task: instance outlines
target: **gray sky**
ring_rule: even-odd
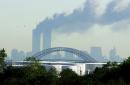
[[[97,21],[90,26],[91,27],[84,26],[80,24],[78,25],[84,28],[84,29],[88,29],[89,27],[89,30],[80,30],[75,31],[71,30],[71,34],[70,32],[68,38],[68,33],[60,33],[56,30],[54,28],[53,34],[53,38],[52,45],[55,46],[63,46],[72,47],[89,51],[91,46],[99,46],[103,48],[104,54],[108,54],[108,52],[111,48],[116,47],[118,54],[122,56],[127,57],[130,55],[129,48],[130,50],[130,44],[129,46],[130,41],[129,36],[130,38],[130,25],[127,23],[130,23],[130,17],[124,14],[130,14],[126,12],[130,9],[130,0],[89,0],[90,4],[89,8],[93,10],[95,16]],[[86,0],[0,0],[0,48],[6,48],[6,49],[8,53],[12,50],[10,49],[16,48],[20,50],[29,51],[31,51],[32,41],[32,29],[36,29],[35,28],[39,22],[43,21],[43,20],[48,17],[52,19],[54,14],[58,14],[65,13],[66,17],[70,15],[74,15],[76,14],[72,12],[76,9],[81,11],[81,13],[85,6]],[[114,3],[114,6],[110,8],[111,12],[107,14],[107,8],[108,6],[111,2]],[[112,15],[110,18],[110,13],[111,13],[111,15],[116,13],[120,15],[118,18],[118,16],[113,18]],[[105,18],[102,19],[101,17],[104,16],[105,14]],[[58,27],[62,29],[64,28],[62,27]]]

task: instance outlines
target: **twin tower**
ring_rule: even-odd
[[[36,53],[44,49],[51,48],[51,29],[47,28],[49,29],[43,29],[43,26],[38,25],[36,29],[33,30],[32,37],[32,52],[35,53]]]

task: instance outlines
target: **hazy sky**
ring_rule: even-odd
[[[89,51],[91,46],[100,46],[104,52],[104,54],[107,54],[111,48],[112,49],[114,46],[117,50],[118,54],[125,57],[130,56],[130,44],[129,46],[130,40],[130,27],[129,22],[130,24],[130,18],[128,10],[130,10],[130,0],[88,0],[90,4],[85,4],[87,0],[0,0],[0,48],[6,48],[6,49],[8,53],[12,50],[10,49],[16,48],[20,50],[29,51],[31,51],[32,41],[32,29],[35,29],[38,23],[42,21],[47,17],[52,18],[54,14],[58,14],[65,13],[67,18],[67,16],[72,15],[73,15],[77,14],[72,12],[76,9],[81,11],[77,12],[83,11],[86,5],[90,5],[85,8],[93,10],[93,13],[88,16],[92,17],[90,16],[95,16],[94,20],[95,22],[90,21],[90,23],[94,23],[89,27],[83,25],[84,29],[89,29],[87,30],[79,30],[79,29],[75,31],[75,29],[71,30],[71,33],[60,33],[56,30],[54,28],[53,35],[52,46],[63,46],[72,47]],[[88,21],[83,23],[88,24],[89,20]],[[117,15],[113,17],[112,18],[113,14]],[[108,5],[112,2],[111,6]],[[110,8],[111,9],[107,10],[109,6]],[[102,16],[106,17],[102,19]],[[82,26],[82,24],[78,24]],[[109,11],[111,12],[106,12]],[[62,26],[61,29],[63,28]],[[68,28],[71,29],[73,28]]]

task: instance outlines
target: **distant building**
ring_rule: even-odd
[[[110,59],[110,61],[115,62],[113,61],[118,62],[122,62],[123,60],[118,54],[117,56],[117,52],[115,48],[111,49],[109,53]]]
[[[37,25],[36,29],[33,30],[32,35],[32,52],[35,53],[36,53],[44,49],[51,48],[51,28],[48,27],[48,28],[43,27],[43,25],[41,25],[41,23]],[[43,46],[42,49],[41,48],[40,50],[41,46]],[[41,41],[41,37],[42,39],[42,44]]]
[[[17,49],[13,49],[11,52],[11,60],[16,61],[20,61],[25,59],[25,53],[22,51],[18,51]]]
[[[105,58],[104,56],[103,58],[102,51],[101,47],[91,47],[90,55],[96,60],[99,62],[106,62],[107,60]]]
[[[24,51],[19,51],[18,56],[19,54],[19,60],[24,60],[26,57],[26,55]]]
[[[100,47],[91,47],[91,54],[90,52],[91,56],[95,57],[95,58],[100,56],[101,58],[102,54],[102,51]]]

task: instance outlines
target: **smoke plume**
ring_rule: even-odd
[[[66,33],[79,32],[83,32],[89,30],[94,24],[105,25],[110,25],[117,22],[125,20],[130,19],[130,2],[127,1],[129,0],[124,0],[124,1],[128,2],[126,4],[125,2],[121,4],[121,3],[123,0],[113,0],[106,5],[105,5],[106,7],[104,13],[103,13],[99,16],[97,15],[98,11],[95,9],[98,7],[98,3],[97,4],[96,6],[95,3],[98,2],[102,2],[104,0],[87,0],[85,4],[84,3],[84,7],[81,11],[81,9],[78,9],[74,10],[72,14],[67,15],[63,13],[64,14],[57,14],[52,17],[54,18],[48,18],[43,21],[42,22],[38,24],[37,29],[43,29],[41,30],[51,29],[59,32]],[[102,5],[104,5],[103,2]],[[107,1],[109,0],[105,0]],[[125,6],[126,5],[128,6]],[[123,9],[120,9],[121,8]],[[100,12],[100,9],[99,10]]]

